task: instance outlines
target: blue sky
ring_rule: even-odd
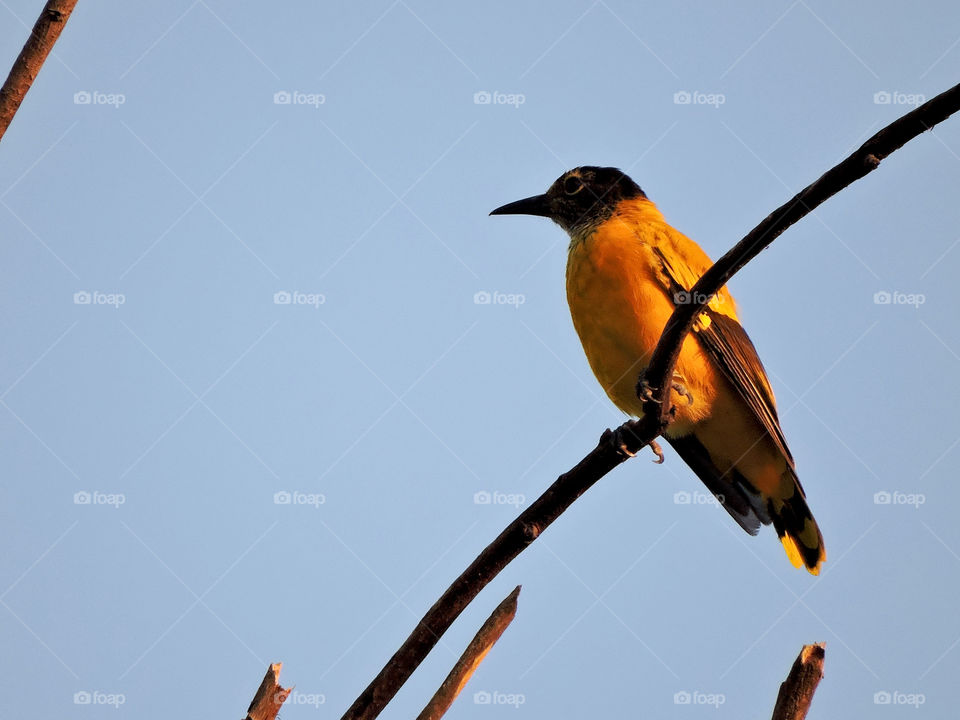
[[[448,584],[519,510],[593,447],[602,430],[623,420],[591,376],[564,303],[565,234],[542,218],[488,218],[499,204],[541,192],[564,170],[580,164],[618,165],[635,178],[671,222],[717,258],[770,211],[895,117],[958,81],[960,9],[955,3],[632,3],[616,1],[465,4],[408,0],[266,6],[180,0],[150,5],[81,2],[0,147],[0,234],[3,238],[0,388],[4,482],[0,491],[0,641],[9,715],[162,718],[187,705],[198,715],[241,715],[270,662],[283,661],[283,682],[297,685],[285,718],[338,718]],[[702,485],[673,453],[661,467],[640,455],[602,480],[497,579],[462,616],[384,715],[399,718],[417,713],[489,612],[517,583],[523,586],[517,618],[468,686],[450,716],[477,718],[648,714],[673,718],[765,717],[802,643],[827,642],[826,674],[810,716],[953,717],[960,656],[960,525],[956,523],[960,346],[955,278],[960,270],[960,120],[953,118],[910,144],[790,230],[732,281],[741,315],[770,373],[797,468],[829,549],[821,578],[792,569],[769,527],[752,539],[706,499]],[[41,4],[7,0],[0,8],[0,66],[10,67]]]

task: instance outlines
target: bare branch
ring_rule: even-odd
[[[451,585],[427,612],[413,631],[384,667],[343,716],[344,720],[371,719],[378,715],[463,610],[489,582],[585,491],[608,472],[626,459],[612,442],[613,434],[609,429],[601,439],[600,444],[572,470],[558,478],[551,487],[504,530],[470,565]]]
[[[76,4],[77,0],[48,0],[35,25],[0,91],[0,140],[2,138],[60,34]]]
[[[498,606],[482,626],[440,687],[416,720],[437,720],[444,715],[490,650],[515,617],[518,597],[521,587],[517,586]]]
[[[695,301],[677,307],[667,324],[644,375],[650,387],[655,388],[652,399],[644,404],[645,415],[656,415],[664,429],[670,421],[670,394],[664,391],[670,384],[664,380],[672,376],[683,339],[711,297],[739,270],[768,246],[789,227],[838,192],[877,168],[882,160],[911,140],[946,119],[960,109],[960,85],[956,85],[880,130],[850,155],[769,215],[709,269],[690,290],[689,297]]]
[[[265,676],[248,709],[245,720],[275,720],[283,703],[284,703],[293,688],[284,688],[279,685],[278,679],[283,663],[275,663],[270,665]]]
[[[668,323],[645,375],[655,399],[645,404],[645,415],[638,421],[629,421],[615,431],[605,430],[596,447],[573,468],[561,476],[486,547],[425,614],[418,625],[343,716],[343,720],[371,720],[377,717],[462,611],[491,580],[561,514],[603,476],[656,439],[669,423],[669,396],[665,394],[666,378],[671,377],[680,345],[703,304],[679,305]],[[851,155],[766,218],[703,275],[690,292],[692,298],[705,299],[717,292],[733,275],[790,226],[835,193],[867,174],[896,149],[960,109],[960,84],[943,93],[881,130]]]
[[[776,703],[771,720],[804,720],[811,704],[816,689],[822,677],[825,657],[825,643],[818,643],[804,646],[794,663],[787,678],[781,685]]]

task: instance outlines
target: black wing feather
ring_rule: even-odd
[[[788,448],[780,426],[774,399],[767,383],[764,369],[752,342],[743,328],[736,320],[708,308],[703,311],[709,320],[708,326],[696,328],[695,334],[700,339],[701,345],[750,408],[755,416],[786,458],[791,468],[795,469],[794,460]]]
[[[796,467],[780,426],[774,398],[767,381],[765,371],[753,344],[743,327],[735,319],[706,307],[701,314],[702,319],[693,329],[703,349],[751,410],[754,416],[776,444],[792,469]],[[760,523],[769,524],[771,520],[768,510],[760,496],[746,478],[734,469],[723,474],[713,463],[706,449],[693,435],[668,440],[683,460],[691,467],[708,489],[723,500],[722,504],[731,516],[750,534],[756,534]],[[670,295],[675,299],[688,290],[679,281],[668,259],[658,248],[653,248],[660,260],[668,282]]]

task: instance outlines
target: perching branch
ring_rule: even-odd
[[[2,138],[60,34],[76,4],[77,0],[48,0],[0,91],[0,140]]]
[[[596,447],[573,468],[559,477],[546,491],[489,544],[425,614],[418,625],[343,716],[343,720],[370,720],[376,718],[463,610],[483,588],[565,510],[603,476],[656,439],[670,422],[668,387],[681,343],[706,302],[679,305],[670,319],[644,376],[654,397],[644,405],[645,415],[638,421],[629,421],[615,431],[605,430]],[[876,168],[880,161],[910,140],[960,110],[960,84],[939,95],[882,129],[851,155],[766,218],[706,272],[688,294],[692,299],[705,300],[717,292],[730,278],[780,234],[834,194]]]
[[[278,684],[278,677],[282,667],[282,663],[274,663],[269,666],[267,672],[248,709],[245,720],[275,720],[282,705],[292,690],[292,688],[284,688]]]
[[[649,386],[656,389],[652,399],[644,404],[645,415],[656,415],[662,429],[670,422],[670,395],[663,390],[671,384],[664,380],[671,377],[684,339],[696,318],[711,298],[730,278],[788,228],[832,196],[877,168],[882,160],[911,140],[960,110],[960,85],[956,85],[880,130],[849,156],[773,212],[708,269],[688,293],[693,303],[678,305],[667,324],[644,375]]]
[[[608,430],[597,447],[574,468],[558,478],[551,487],[516,519],[483,551],[430,608],[410,635],[343,716],[343,720],[370,720],[379,714],[462,611],[488,583],[568,507],[593,484],[625,459],[612,440],[613,433]]]
[[[515,617],[518,597],[521,587],[517,586],[498,606],[485,622],[437,691],[416,720],[438,720],[444,715],[490,650]]]
[[[816,689],[823,675],[823,668],[825,656],[825,643],[818,643],[804,646],[794,663],[787,678],[781,685],[776,703],[771,720],[805,720]]]

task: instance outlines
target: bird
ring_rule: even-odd
[[[572,320],[592,371],[612,402],[622,411],[636,418],[643,416],[643,403],[636,386],[676,305],[696,300],[689,291],[713,262],[698,244],[668,224],[660,210],[627,174],[613,167],[581,166],[564,173],[543,193],[495,208],[490,215],[530,215],[550,218],[570,237],[566,269],[566,293]],[[761,525],[773,525],[791,563],[817,576],[826,557],[822,534],[809,508],[779,421],[774,394],[754,345],[740,323],[734,299],[725,285],[708,301],[683,342],[676,366],[674,417],[663,436],[745,532],[756,536]]]

